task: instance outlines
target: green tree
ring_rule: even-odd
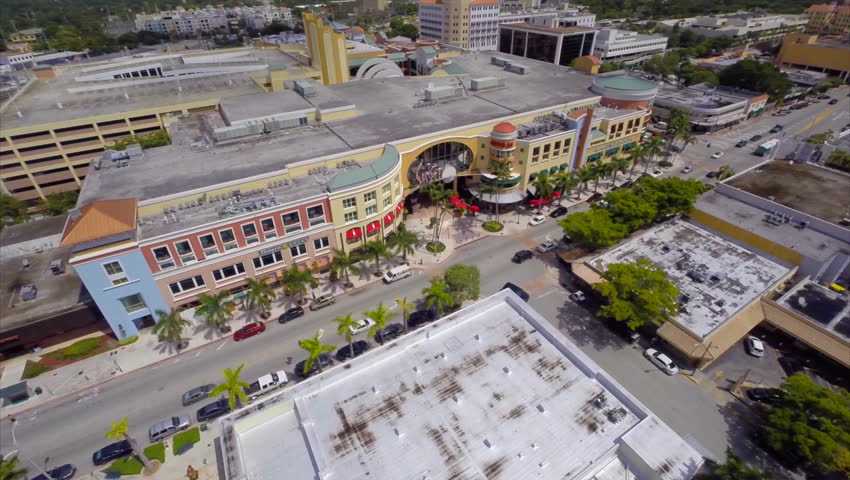
[[[115,142],[108,147],[110,150],[123,151],[130,145],[134,144],[138,144],[144,149],[146,149],[169,145],[170,141],[168,134],[165,130],[160,130],[154,132],[138,135],[133,135],[116,140]]]
[[[448,291],[448,286],[446,282],[439,277],[435,277],[430,280],[430,286],[423,289],[422,293],[425,297],[426,307],[430,309],[436,309],[440,316],[454,304],[454,298]]]
[[[721,181],[731,177],[735,175],[735,171],[728,165],[724,165],[719,168],[717,172],[717,181]]]
[[[308,356],[304,363],[303,369],[302,373],[306,375],[312,368],[314,362],[318,359],[321,354],[333,351],[336,348],[332,345],[321,343],[322,331],[317,331],[316,335],[312,338],[300,340],[298,342],[299,347],[308,352]],[[319,363],[319,371],[322,372],[323,368],[320,360]]]
[[[811,135],[806,139],[806,142],[816,145],[822,145],[828,141],[831,137],[833,133],[832,129],[826,131]]]
[[[702,83],[715,84],[719,84],[719,79],[717,74],[711,71],[707,70],[695,70],[687,75],[685,81],[685,85],[689,86]]]
[[[826,163],[827,166],[841,170],[846,172],[850,172],[850,153],[845,152],[840,150],[834,150],[830,155]]]
[[[10,458],[0,460],[0,480],[26,480],[28,471],[26,468],[20,467],[18,465],[19,460],[17,455]]]
[[[606,163],[595,163],[590,166],[590,169],[593,175],[594,186],[593,190],[595,194],[598,190],[599,181],[606,176],[608,168]]]
[[[627,232],[627,227],[614,221],[607,209],[594,208],[589,211],[570,214],[558,223],[567,235],[575,241],[594,249],[610,247],[626,236]]]
[[[419,36],[419,31],[417,26],[413,24],[405,23],[396,30],[391,31],[391,37],[397,36],[401,36],[409,38],[415,41]]]
[[[629,232],[635,231],[642,226],[652,221],[657,216],[657,210],[655,206],[652,202],[648,202],[641,196],[631,189],[622,189],[613,191],[605,195],[605,199],[608,204],[605,209],[610,215],[611,219],[614,223],[624,225]]]
[[[206,325],[212,328],[222,328],[228,324],[232,318],[232,309],[234,305],[230,299],[230,295],[226,292],[220,292],[216,294],[203,293],[198,299],[199,306],[196,312],[204,316]]]
[[[591,181],[595,178],[595,171],[593,168],[593,164],[588,165],[584,165],[577,173],[577,177],[580,185],[579,194],[583,193],[587,186],[587,183]]]
[[[396,305],[400,308],[402,312],[404,329],[405,333],[408,331],[408,319],[409,315],[415,308],[415,304],[407,301],[407,296],[402,298],[396,298],[395,301]]]
[[[560,205],[563,198],[568,197],[571,195],[573,189],[577,186],[579,182],[574,172],[570,171],[561,171],[553,177],[554,188],[561,193],[561,195],[558,200]]]
[[[346,287],[350,287],[352,285],[350,278],[350,273],[359,274],[361,271],[357,264],[361,260],[356,254],[346,252],[342,249],[335,249],[332,250],[333,254],[333,258],[330,264],[330,269],[338,275],[344,278]]]
[[[465,300],[478,300],[480,293],[480,271],[476,265],[455,264],[446,269],[443,275],[447,288],[448,293],[452,296],[455,305],[460,306]]]
[[[415,232],[413,232],[407,229],[405,224],[401,222],[396,233],[387,239],[387,243],[389,247],[395,249],[397,253],[402,255],[403,262],[407,264],[407,255],[415,253],[415,248],[419,243],[419,239]]]
[[[112,422],[110,425],[110,429],[105,435],[105,439],[122,440],[126,440],[130,445],[134,456],[142,462],[146,471],[151,473],[155,472],[153,466],[148,458],[143,453],[134,437],[129,434],[128,425],[128,417],[125,417],[118,422]]]
[[[365,256],[375,261],[375,270],[374,274],[377,276],[381,275],[380,263],[381,259],[388,259],[392,257],[392,254],[388,245],[380,241],[368,241],[363,247],[363,251]]]
[[[308,288],[312,286],[315,282],[312,271],[306,268],[302,269],[295,266],[284,272],[281,278],[281,282],[284,286],[285,291],[290,295],[299,297],[298,303],[302,305],[305,301],[304,297],[308,293]]]
[[[79,193],[78,191],[68,191],[49,195],[44,199],[38,199],[37,208],[44,213],[54,216],[57,215],[62,215],[75,208]]]
[[[216,386],[209,394],[210,397],[217,397],[223,393],[227,393],[229,407],[231,411],[237,409],[237,403],[248,404],[249,400],[244,390],[250,386],[240,378],[244,364],[243,362],[235,371],[230,368],[226,368],[221,372],[225,380]]]
[[[375,322],[369,331],[369,336],[379,335],[379,343],[383,345],[383,330],[386,326],[388,321],[396,317],[396,313],[392,312],[380,302],[374,310],[368,310],[363,312],[364,315]]]
[[[10,195],[6,193],[0,193],[0,229],[7,225],[22,223],[28,221],[30,217],[29,216],[26,205]]]
[[[434,220],[433,225],[433,231],[432,244],[438,244],[443,218],[451,209],[449,200],[452,196],[453,192],[447,189],[441,181],[434,183],[429,183],[422,185],[421,189],[431,202],[435,213],[432,216]]]
[[[768,446],[779,455],[804,464],[822,472],[839,472],[845,475],[850,475],[850,393],[842,388],[834,391],[814,383],[807,375],[800,373],[787,378],[781,387],[785,394],[779,404],[769,410],[767,423],[765,427]]]
[[[665,151],[665,146],[664,141],[661,137],[653,136],[649,140],[644,147],[644,151],[645,155],[641,158],[644,162],[644,174],[648,171],[649,167],[654,159]]]
[[[264,281],[253,279],[246,280],[245,303],[246,308],[251,311],[260,313],[260,315],[268,314],[272,301],[275,296],[274,292],[270,285]]]
[[[637,165],[642,162],[647,152],[642,144],[636,144],[629,153],[629,159],[631,166],[629,172],[629,178],[633,178],[634,171]]]
[[[153,327],[153,333],[156,334],[159,341],[168,343],[179,344],[182,340],[183,330],[192,325],[190,321],[186,320],[180,315],[180,310],[172,309],[168,312],[158,310],[156,313],[158,317],[158,321]]]
[[[350,358],[354,358],[354,354],[352,338],[352,329],[358,327],[358,322],[353,319],[352,313],[346,314],[348,315],[335,317],[332,321],[337,324],[337,334],[344,337],[349,345],[350,353]]]
[[[496,181],[493,185],[493,193],[495,193],[495,207],[496,221],[499,222],[499,210],[501,195],[505,188],[506,183],[513,178],[510,168],[510,163],[494,161],[490,165],[490,173],[495,176]]]
[[[693,480],[769,480],[771,476],[747,464],[729,448],[726,449],[726,459],[725,463],[719,463],[709,459],[706,462],[709,472],[696,475]]]
[[[660,179],[645,177],[636,182],[636,190],[648,201],[655,205],[659,217],[688,213],[692,210],[697,197],[705,191],[706,187],[699,181],[692,179],[682,179],[675,177]]]
[[[678,309],[679,289],[668,280],[665,272],[643,257],[633,263],[609,264],[602,276],[604,281],[593,286],[608,301],[598,312],[602,316],[626,323],[629,328],[635,329],[645,324],[659,324],[673,317]]]
[[[773,64],[749,59],[745,59],[735,63],[723,69],[718,75],[719,83],[723,85],[741,88],[753,91],[767,93],[773,102],[788,96],[794,84],[788,79],[787,74],[778,70]]]
[[[623,157],[616,157],[609,162],[610,167],[609,168],[612,179],[612,187],[616,182],[616,178],[618,173],[624,173],[628,170],[630,161],[629,158]]]
[[[536,178],[531,182],[533,187],[535,188],[535,195],[538,199],[543,200],[551,198],[554,190],[553,182],[549,175],[547,169],[539,172]],[[542,207],[542,202],[537,210],[539,214]]]

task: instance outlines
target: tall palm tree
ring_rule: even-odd
[[[330,270],[336,272],[336,275],[344,277],[346,287],[350,287],[352,284],[350,280],[350,273],[360,274],[360,269],[357,264],[360,260],[359,256],[353,253],[346,252],[342,249],[332,249],[333,255],[333,259],[330,264]]]
[[[728,165],[724,165],[719,168],[717,172],[717,181],[721,181],[731,177],[737,173]]]
[[[0,480],[26,480],[28,471],[28,469],[23,467],[18,466],[19,459],[17,455],[10,458],[0,460]]]
[[[313,338],[298,340],[298,346],[308,352],[308,356],[304,363],[304,365],[302,373],[306,375],[312,368],[314,362],[318,359],[321,354],[332,351],[336,348],[332,345],[321,343],[321,338],[323,333],[320,329]],[[323,368],[320,360],[319,363],[319,371],[322,372]]]
[[[477,189],[480,194],[486,194],[492,197],[496,197],[496,195],[501,193],[502,187],[495,184],[482,182],[482,183],[478,185]],[[491,207],[489,210],[491,215],[490,218],[498,221],[498,202],[489,202]],[[495,219],[493,216],[495,211]]]
[[[399,306],[402,312],[404,328],[405,334],[408,330],[408,319],[409,315],[415,308],[415,304],[407,301],[407,296],[402,298],[396,298],[395,301],[396,305]]]
[[[450,210],[449,200],[454,193],[446,188],[443,182],[439,181],[435,183],[429,183],[422,185],[421,189],[428,197],[431,202],[434,209],[434,213],[433,217],[436,221],[433,226],[433,233],[432,242],[436,244],[439,240],[440,228],[445,213]]]
[[[394,248],[398,254],[402,255],[403,262],[407,264],[407,255],[415,253],[415,248],[419,243],[419,238],[414,232],[407,230],[406,225],[402,222],[398,228],[396,234],[388,238],[387,242],[390,248]]]
[[[445,310],[451,307],[454,303],[454,298],[448,291],[448,287],[447,283],[438,277],[432,278],[430,286],[422,290],[422,293],[425,297],[427,309],[436,308],[436,309],[441,317]]]
[[[678,153],[683,153],[688,146],[697,142],[697,137],[690,132],[688,132],[681,136],[682,146]]]
[[[389,259],[392,255],[388,245],[380,241],[368,241],[363,247],[364,255],[375,261],[375,276],[381,276],[380,261],[382,259]]]
[[[628,161],[632,163],[629,172],[629,178],[632,178],[636,167],[642,160],[646,154],[646,150],[642,144],[638,143],[629,153]]]
[[[549,175],[548,171],[544,170],[538,173],[538,176],[531,182],[535,189],[535,194],[537,198],[542,200],[550,198],[554,190],[554,185],[552,179]]]
[[[643,158],[644,162],[644,174],[648,171],[650,165],[653,159],[664,151],[664,141],[659,137],[653,136],[649,141],[645,148],[646,148],[646,156]]]
[[[160,342],[166,342],[175,344],[179,344],[182,340],[182,335],[184,328],[191,326],[191,322],[181,317],[179,310],[171,309],[168,313],[160,310],[156,311],[158,317],[158,321],[153,327],[153,331]]]
[[[594,187],[594,193],[597,192],[600,179],[604,177],[606,173],[607,169],[607,164],[597,163],[591,166],[591,171],[593,175]]]
[[[332,321],[337,323],[337,333],[340,335],[345,337],[350,349],[350,357],[354,359],[354,354],[352,338],[352,329],[358,327],[358,322],[353,319],[352,313],[346,314],[348,315],[335,317]]]
[[[616,177],[618,173],[625,173],[629,166],[629,159],[624,157],[618,157],[610,162],[611,168],[611,172],[612,179],[611,183],[613,187],[616,182]]]
[[[150,461],[139,448],[138,444],[135,439],[129,434],[128,427],[128,417],[125,417],[118,422],[112,422],[110,425],[110,430],[105,434],[105,438],[117,440],[125,440],[130,444],[133,455],[139,459],[143,464],[146,471],[150,473],[154,473],[154,468]]]
[[[514,177],[511,172],[511,165],[507,162],[493,161],[490,166],[490,172],[494,175],[496,180],[495,185],[495,195],[496,221],[499,221],[499,208],[501,196],[505,189],[505,184]]]
[[[268,313],[270,309],[272,300],[275,295],[274,291],[266,282],[253,279],[248,279],[246,282],[247,289],[245,295],[246,307],[252,311],[258,311],[261,316]]]
[[[584,192],[587,186],[587,183],[593,180],[595,175],[593,168],[594,164],[590,164],[582,167],[578,172],[578,177],[580,185],[579,195]]]
[[[385,328],[388,321],[397,316],[395,312],[390,312],[388,308],[384,306],[382,302],[379,302],[378,306],[373,310],[369,310],[362,312],[366,317],[374,321],[375,325],[369,330],[369,335],[373,336],[377,333],[379,336],[379,343],[383,345],[383,329]]]
[[[197,312],[205,317],[205,323],[209,326],[215,328],[223,328],[232,318],[232,312],[233,302],[229,299],[230,295],[226,292],[220,292],[216,294],[210,294],[204,293],[198,299],[200,305]]]
[[[305,300],[304,298],[308,291],[308,287],[314,284],[315,279],[313,278],[312,271],[308,269],[300,269],[296,266],[284,272],[282,276],[281,281],[290,295],[295,295],[299,296],[298,304],[303,304]]]
[[[574,172],[561,171],[553,177],[553,181],[555,189],[561,192],[561,196],[559,198],[559,206],[564,197],[568,197],[572,192],[572,191],[578,184],[578,180]]]
[[[212,397],[216,397],[225,392],[228,396],[228,403],[231,410],[235,410],[237,406],[237,401],[247,404],[249,400],[245,392],[249,385],[240,379],[241,373],[244,366],[244,362],[235,370],[227,368],[221,372],[224,377],[224,381],[213,389],[208,396]]]

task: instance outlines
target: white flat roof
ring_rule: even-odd
[[[294,479],[445,479],[462,480],[585,479],[595,475],[629,470],[637,479],[689,479],[701,465],[702,457],[677,434],[657,418],[511,291],[503,291],[360,357],[221,419],[226,478],[251,480]],[[614,424],[607,416],[611,410],[620,410],[624,417]],[[602,408],[593,402],[601,395],[607,402]]]

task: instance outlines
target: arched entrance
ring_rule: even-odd
[[[450,141],[436,144],[419,154],[409,167],[407,174],[410,186],[413,190],[425,183],[430,183],[442,179],[452,182],[458,173],[467,171],[470,167],[474,158],[473,153],[470,148],[462,143]]]

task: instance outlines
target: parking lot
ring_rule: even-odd
[[[749,373],[746,380],[748,384],[758,385],[768,387],[778,387],[786,376],[778,361],[781,353],[766,343],[764,356],[760,358],[748,354],[744,342],[742,341],[733,346],[704,370],[705,377],[711,379],[720,388],[724,389],[728,388],[744,374],[749,368]],[[754,334],[759,338],[758,331]]]

